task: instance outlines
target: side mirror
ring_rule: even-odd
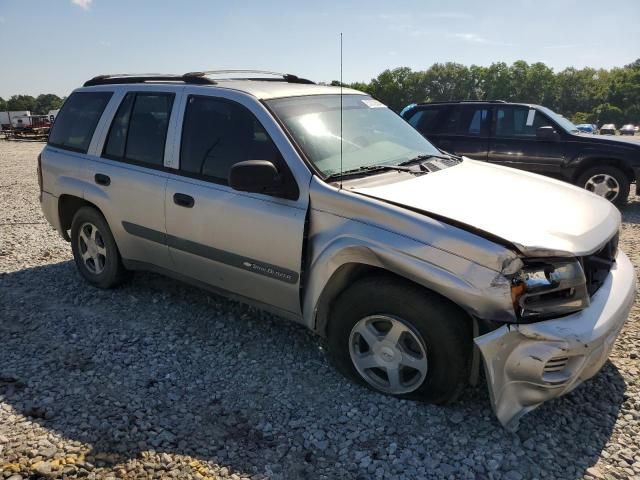
[[[544,126],[536,129],[536,138],[540,140],[555,141],[560,141],[560,136],[552,126]]]
[[[253,193],[258,193],[279,196],[285,196],[285,187],[282,177],[273,163],[265,160],[249,160],[236,163],[231,168],[229,175],[229,185],[235,190]]]

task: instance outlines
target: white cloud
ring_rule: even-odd
[[[568,49],[577,48],[581,46],[578,44],[559,44],[557,45],[551,45],[545,46],[542,48],[549,49]]]
[[[85,10],[89,10],[90,7],[93,0],[71,0],[72,4],[76,5]]]
[[[489,43],[489,41],[485,38],[480,36],[480,35],[473,33],[454,33],[449,35],[452,37],[457,38],[470,42],[477,43]]]
[[[413,14],[403,13],[379,13],[373,17],[383,21],[412,21],[422,19],[446,19],[459,20],[472,18],[469,13],[445,11],[443,12],[411,13]]]
[[[0,16],[0,23],[5,23],[5,18],[4,16]]]
[[[431,13],[427,13],[422,16],[427,18],[442,19],[466,19],[471,18],[470,14],[459,12],[435,12]]]
[[[100,42],[99,40],[99,45],[103,47],[111,47],[111,42],[103,40],[101,40]]]
[[[514,46],[514,44],[508,43],[499,42],[488,39],[482,36],[475,33],[451,33],[447,36],[458,39],[471,43],[500,46]]]

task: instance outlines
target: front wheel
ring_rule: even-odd
[[[472,348],[472,336],[469,320],[463,312],[438,295],[402,280],[381,276],[358,281],[339,296],[332,309],[328,335],[329,350],[335,367],[346,376],[374,390],[391,395],[441,404],[451,402],[459,396],[468,381]]]
[[[618,206],[622,206],[626,203],[630,189],[630,181],[626,174],[618,168],[612,166],[605,165],[588,168],[577,179],[577,185],[589,191],[605,198]]]

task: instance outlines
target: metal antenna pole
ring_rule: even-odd
[[[343,35],[341,31],[340,36],[340,189],[342,189],[342,183],[343,161]]]

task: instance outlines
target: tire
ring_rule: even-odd
[[[328,346],[331,359],[337,370],[347,377],[373,390],[398,397],[440,404],[450,403],[458,397],[468,382],[473,344],[470,320],[462,311],[438,295],[407,282],[386,276],[377,276],[358,281],[342,293],[334,303],[328,327]],[[388,320],[387,326],[407,329],[402,335],[391,353],[383,349],[389,345],[378,343],[373,349],[359,332],[373,328],[373,332],[380,332]],[[414,363],[417,357],[422,362],[426,357],[427,365],[425,372],[404,366],[400,366],[401,388],[391,388],[388,365],[393,369],[399,353],[401,357],[400,363]],[[367,370],[363,368],[361,358],[368,362],[374,361],[385,365],[385,369],[374,367]],[[383,383],[386,374],[388,386]],[[358,367],[353,358],[358,359]],[[377,352],[371,357],[366,356],[373,353]],[[385,339],[392,333],[391,329]]]
[[[71,245],[74,258],[78,271],[87,282],[99,288],[106,289],[115,287],[125,279],[126,273],[115,240],[107,223],[101,213],[92,207],[83,207],[78,210],[73,219],[71,229]]]
[[[596,190],[599,184],[606,182],[610,187],[617,183],[618,192],[615,196],[610,195],[604,197],[619,207],[626,204],[630,190],[630,181],[626,174],[617,167],[606,165],[589,167],[577,177],[576,185],[598,194]]]

